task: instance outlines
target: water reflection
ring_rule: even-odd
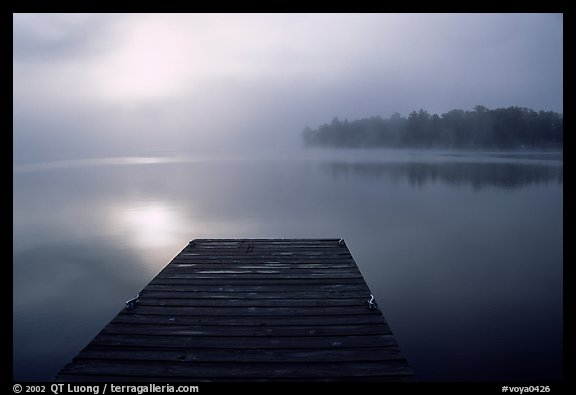
[[[137,202],[136,204],[123,209],[116,208],[111,209],[113,218],[110,222],[125,229],[127,236],[135,246],[158,247],[164,247],[173,243],[175,239],[179,239],[181,234],[184,230],[181,215],[172,207],[164,202],[158,201],[142,204]]]
[[[559,165],[516,163],[464,162],[390,162],[346,162],[337,161],[321,164],[322,169],[335,178],[360,177],[371,179],[385,178],[394,182],[405,182],[412,186],[423,187],[429,184],[442,183],[454,186],[469,186],[477,190],[488,187],[514,189],[532,185],[543,184],[554,182],[562,184],[563,180],[563,166]]]
[[[13,165],[13,171],[16,173],[22,173],[57,170],[71,168],[87,167],[106,166],[133,165],[160,164],[173,163],[177,163],[185,161],[190,161],[194,160],[190,158],[172,157],[106,157],[102,158],[78,159],[37,163]]]
[[[41,243],[33,245],[26,249],[17,249],[13,255],[13,313],[14,379],[19,380],[50,380],[59,368],[69,361],[97,332],[101,326],[110,320],[122,306],[122,302],[139,290],[149,278],[149,274],[140,269],[140,260],[135,251],[124,248],[112,239],[93,238],[85,241],[78,240],[56,243]]]

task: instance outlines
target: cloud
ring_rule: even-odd
[[[13,14],[13,57],[15,61],[24,62],[44,62],[64,58],[69,58],[85,54],[98,49],[98,37],[103,32],[110,21],[114,19],[112,15],[92,14],[30,14]]]

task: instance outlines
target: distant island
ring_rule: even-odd
[[[353,148],[385,147],[398,148],[534,148],[538,147],[563,148],[563,114],[551,111],[535,111],[531,109],[519,107],[500,108],[491,110],[479,104],[471,111],[455,109],[441,115],[435,114],[431,115],[425,110],[413,111],[406,119],[397,112],[385,119],[378,116],[351,121],[334,118],[331,123],[324,124],[315,129],[307,127],[301,133],[306,146]]]

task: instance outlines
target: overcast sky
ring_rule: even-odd
[[[300,144],[300,131],[306,126],[315,127],[336,117],[354,119],[378,115],[388,118],[394,111],[406,115],[421,108],[441,114],[455,108],[469,110],[479,103],[489,108],[516,106],[563,112],[563,16],[559,14],[15,14],[13,18],[13,70],[14,161],[131,155],[159,155],[177,152],[208,152],[255,147],[272,150]]]

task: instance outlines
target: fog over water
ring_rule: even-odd
[[[124,301],[143,288],[192,238],[344,238],[410,364],[421,381],[557,381],[562,379],[563,316],[563,154],[561,148],[504,150],[331,149],[304,147],[301,132],[307,126],[314,128],[336,117],[350,120],[422,110],[440,114],[456,109],[470,111],[478,104],[490,109],[513,106],[563,113],[563,16],[559,14],[13,14],[13,375],[16,380],[49,380],[76,355],[123,306]]]
[[[431,113],[443,114],[453,109],[472,110],[477,104],[492,108],[516,106],[563,112],[563,23],[562,14],[15,14],[13,18],[13,74],[14,160],[20,163],[41,160],[78,159],[107,156],[156,156],[168,153],[270,152],[301,146],[300,132],[307,126],[314,128],[336,117],[350,120],[375,116],[387,117],[397,111],[404,116],[421,108]]]

